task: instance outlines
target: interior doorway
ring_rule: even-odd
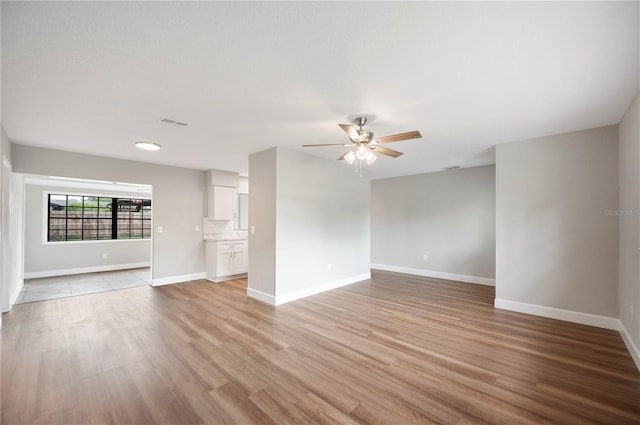
[[[123,182],[115,182],[51,176],[23,175],[22,208],[23,271],[20,289],[13,295],[15,304],[121,289],[150,284],[152,277],[152,266],[153,206],[151,185]]]

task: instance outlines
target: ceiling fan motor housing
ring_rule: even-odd
[[[363,129],[356,130],[360,136],[360,138],[361,142],[365,143],[369,143],[372,139],[374,134],[371,131]]]
[[[361,128],[366,124],[367,120],[367,118],[365,117],[358,117],[354,119],[354,123]]]

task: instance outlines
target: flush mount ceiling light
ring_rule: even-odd
[[[140,149],[152,151],[156,151],[160,149],[161,147],[159,144],[151,142],[139,141],[135,143],[135,146]]]
[[[353,122],[358,128],[357,130],[353,125],[339,124],[339,125],[349,138],[352,143],[342,144],[325,144],[303,145],[303,147],[332,146],[342,146],[351,148],[337,160],[344,160],[351,165],[355,163],[356,173],[359,169],[361,174],[363,162],[369,165],[376,161],[377,157],[374,152],[396,158],[403,153],[379,145],[394,142],[412,139],[421,138],[419,131],[414,131],[373,139],[374,133],[363,128],[367,121],[367,117],[357,117]]]

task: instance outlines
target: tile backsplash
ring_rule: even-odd
[[[233,225],[233,221],[220,221],[208,220],[207,218],[203,218],[203,234],[225,234],[234,232]]]
[[[246,230],[242,231],[238,230],[234,230],[233,226],[234,222],[232,221],[216,221],[205,218],[203,220],[203,239],[216,239],[239,238],[248,238],[248,233]]]

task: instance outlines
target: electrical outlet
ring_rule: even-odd
[[[157,226],[157,233],[163,233],[163,226]]]
[[[102,257],[103,259],[107,259],[108,258],[108,254],[107,253],[103,253]]]
[[[196,232],[200,231],[200,225],[196,224],[195,226],[195,230]]]
[[[423,254],[423,261],[427,261],[428,260],[428,256],[427,254]]]

